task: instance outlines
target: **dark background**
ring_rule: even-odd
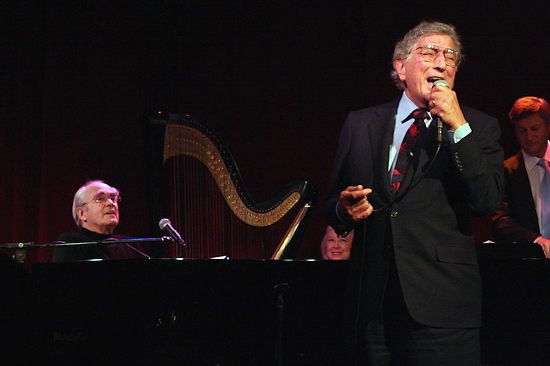
[[[410,28],[422,20],[438,20],[454,23],[462,37],[466,58],[458,73],[455,89],[461,102],[496,116],[501,122],[506,157],[517,152],[518,146],[506,123],[508,110],[516,99],[529,94],[550,99],[548,6],[545,2],[411,1],[258,1],[220,0],[172,1],[70,0],[25,1],[2,1],[0,8],[0,224],[0,243],[23,242],[47,243],[75,227],[70,213],[73,194],[86,179],[101,179],[120,189],[122,195],[120,232],[137,237],[153,235],[151,229],[160,218],[150,214],[146,138],[143,117],[155,110],[191,114],[213,126],[231,149],[247,187],[255,201],[264,201],[291,180],[306,179],[317,185],[321,203],[328,185],[339,132],[348,111],[384,102],[399,96],[389,77],[394,43]],[[326,225],[320,209],[316,210],[300,257],[318,257],[318,246]],[[487,219],[475,219],[476,241],[488,240]],[[29,263],[47,260],[50,253],[47,248],[27,253]]]

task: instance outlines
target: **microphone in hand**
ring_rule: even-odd
[[[437,120],[437,139],[438,143],[442,143],[443,125],[441,119],[437,115],[433,117]],[[437,80],[433,83],[432,88],[439,85],[444,86],[448,88],[450,87],[447,81],[443,80],[444,79],[440,79],[438,80]],[[433,99],[433,104],[435,108],[436,102],[435,104],[435,99]]]

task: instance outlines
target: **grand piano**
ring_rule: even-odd
[[[338,323],[343,295],[347,262],[270,260],[213,260],[140,259],[65,263],[44,263],[33,266],[33,294],[37,306],[34,314],[39,322],[39,348],[44,356],[62,365],[91,364],[168,365],[311,365],[334,364],[328,360],[341,355],[334,354],[338,346]]]
[[[0,287],[4,297],[2,312],[3,326],[0,361],[18,359],[25,365],[41,364],[75,365],[117,364],[126,365],[344,365],[347,338],[341,325],[348,261],[259,260],[133,259],[121,260],[34,264],[31,273],[7,271],[3,262],[4,283]],[[550,261],[540,258],[503,256],[502,248],[498,244],[480,245],[478,253],[483,284],[482,360],[489,365],[547,365],[549,360],[550,328]]]
[[[550,364],[550,293],[550,260],[545,259],[541,247],[537,244],[492,243],[477,245],[478,258],[483,286],[483,304],[481,338],[482,361],[490,365],[544,366]]]

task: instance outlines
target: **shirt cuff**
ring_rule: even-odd
[[[448,132],[449,138],[452,143],[457,143],[463,138],[470,134],[472,131],[470,125],[467,123],[459,127],[454,131],[452,131],[448,130]]]

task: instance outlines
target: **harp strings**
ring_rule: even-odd
[[[269,259],[281,239],[282,235],[290,224],[292,216],[292,210],[283,218],[271,225],[264,227],[258,227],[252,226],[240,220],[232,211],[212,176],[203,164],[197,160],[187,156],[180,156],[168,159],[170,172],[170,200],[172,223],[188,244],[187,250],[174,245],[172,249],[172,256],[199,259],[203,259],[220,256],[228,256],[235,259]]]
[[[292,221],[293,215],[299,209],[293,208],[284,216],[273,224],[263,227],[252,226],[240,220],[229,205],[222,191],[228,187],[219,187],[216,179],[206,165],[194,156],[195,150],[190,154],[186,153],[184,145],[189,140],[187,128],[176,128],[169,131],[176,134],[170,141],[178,146],[173,146],[179,153],[167,159],[165,166],[168,170],[170,185],[170,211],[172,224],[181,234],[188,246],[187,250],[173,244],[170,253],[171,257],[181,257],[199,259],[204,259],[219,256],[228,256],[235,259],[269,259],[281,240]],[[239,200],[243,198],[245,189],[240,181],[236,186]],[[228,174],[232,174],[230,168],[226,167]],[[220,160],[219,164],[225,163]]]

